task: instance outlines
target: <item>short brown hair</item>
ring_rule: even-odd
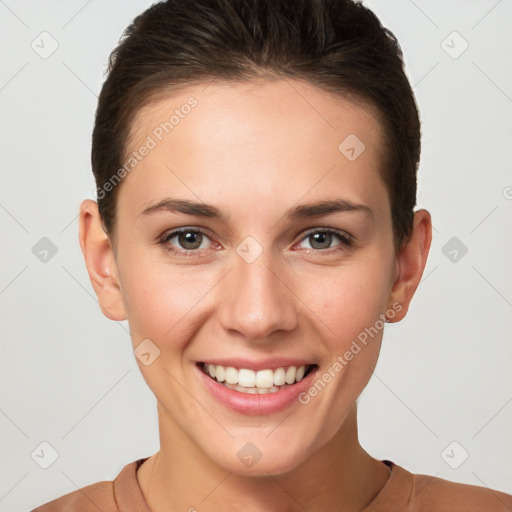
[[[99,211],[106,234],[115,241],[116,199],[120,186],[104,187],[123,164],[133,120],[140,109],[172,88],[196,84],[217,78],[234,81],[250,81],[259,78],[290,78],[301,79],[339,96],[361,101],[375,108],[385,137],[384,160],[381,173],[390,197],[395,249],[399,250],[410,235],[416,201],[417,171],[420,155],[420,123],[413,91],[404,71],[403,55],[397,39],[389,29],[384,28],[374,13],[355,0],[168,0],[153,5],[134,19],[124,32],[118,45],[110,55],[106,78],[99,97],[92,139],[92,166],[97,188],[103,192],[98,197]]]

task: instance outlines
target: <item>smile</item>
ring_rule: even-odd
[[[199,363],[200,369],[213,380],[229,389],[243,393],[252,394],[261,394],[275,393],[302,381],[311,371],[316,366],[315,364],[296,366],[293,365],[280,367],[273,369],[264,369],[256,371],[245,368],[236,368],[232,366],[226,366],[203,363]]]

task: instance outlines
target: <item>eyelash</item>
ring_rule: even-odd
[[[323,229],[319,228],[314,228],[316,229],[309,230],[301,239],[299,243],[301,243],[312,235],[318,233],[332,235],[336,236],[341,243],[337,246],[325,249],[310,249],[306,252],[311,252],[329,254],[339,251],[345,251],[353,246],[353,238],[342,231],[331,228],[327,228]],[[206,232],[199,228],[182,228],[165,234],[159,239],[158,244],[163,245],[165,249],[168,253],[172,253],[179,256],[192,257],[197,257],[200,251],[197,249],[185,250],[178,250],[173,248],[169,245],[169,241],[174,237],[182,233],[198,233],[208,238],[210,238]]]

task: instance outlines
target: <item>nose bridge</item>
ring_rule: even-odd
[[[234,267],[224,285],[223,301],[220,305],[220,316],[223,327],[227,330],[236,330],[249,340],[254,341],[265,341],[275,330],[292,330],[296,325],[297,320],[293,293],[289,289],[291,283],[286,283],[286,276],[278,262],[272,261],[272,251],[265,251],[259,250],[260,254],[255,257],[255,246],[249,241],[247,246],[242,242],[233,256]]]

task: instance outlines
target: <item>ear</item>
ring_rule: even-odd
[[[127,317],[125,312],[114,254],[110,241],[102,226],[97,203],[91,200],[85,200],[81,203],[79,217],[79,239],[91,283],[97,296],[101,310],[107,318],[118,321],[125,320]]]
[[[431,217],[428,211],[423,209],[417,211],[414,216],[412,233],[408,241],[401,249],[397,259],[397,269],[396,276],[388,301],[388,309],[390,309],[394,303],[399,303],[402,307],[389,322],[396,322],[401,320],[406,316],[410,302],[420,282],[426,263],[431,243],[432,233]]]

